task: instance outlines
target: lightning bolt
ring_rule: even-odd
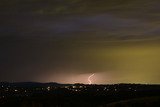
[[[95,75],[93,74],[88,77],[89,84],[92,84],[91,77],[93,77]]]

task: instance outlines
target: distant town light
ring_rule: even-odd
[[[78,87],[81,88],[83,88],[83,86]]]
[[[50,87],[47,87],[47,90],[50,91]]]
[[[68,89],[69,87],[70,86],[66,86],[64,87]]]
[[[76,86],[72,86],[72,88],[76,88]]]

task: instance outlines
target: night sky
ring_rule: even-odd
[[[95,74],[92,78],[92,83],[97,84],[126,83],[149,83],[154,84],[160,83],[160,7],[160,0],[0,0],[0,81],[17,82],[31,81],[44,82],[75,83],[88,83],[87,79],[90,75]]]

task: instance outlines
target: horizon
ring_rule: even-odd
[[[92,83],[94,84],[91,84],[87,83],[89,84],[81,83],[66,83],[52,82],[40,82],[32,81],[28,81],[14,82],[0,81],[0,83],[36,83],[45,84],[49,84],[47,83],[52,84],[52,83],[55,84],[61,84],[66,85],[64,84],[73,85],[79,84],[88,85],[126,85],[124,84],[128,85],[126,84],[133,85],[160,85],[159,83],[155,84],[151,83],[152,84],[148,83],[115,83],[101,84],[96,84]]]

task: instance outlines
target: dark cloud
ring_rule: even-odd
[[[0,24],[1,22],[0,31],[0,81],[46,81],[69,82],[74,83],[73,79],[69,79],[75,77],[80,79],[82,76],[84,78],[92,73],[97,74],[97,83],[107,83],[108,79],[106,78],[110,78],[110,83],[115,82],[126,82],[159,83],[158,76],[154,76],[160,74],[158,65],[160,56],[159,55],[160,50],[159,43],[159,15],[158,11],[159,9],[158,5],[159,1],[157,0],[150,1],[150,0],[145,1],[133,0],[135,1],[127,0],[93,0],[67,0],[69,1],[61,0],[16,0],[12,1],[6,0],[0,0]],[[103,77],[103,79],[99,78]]]

